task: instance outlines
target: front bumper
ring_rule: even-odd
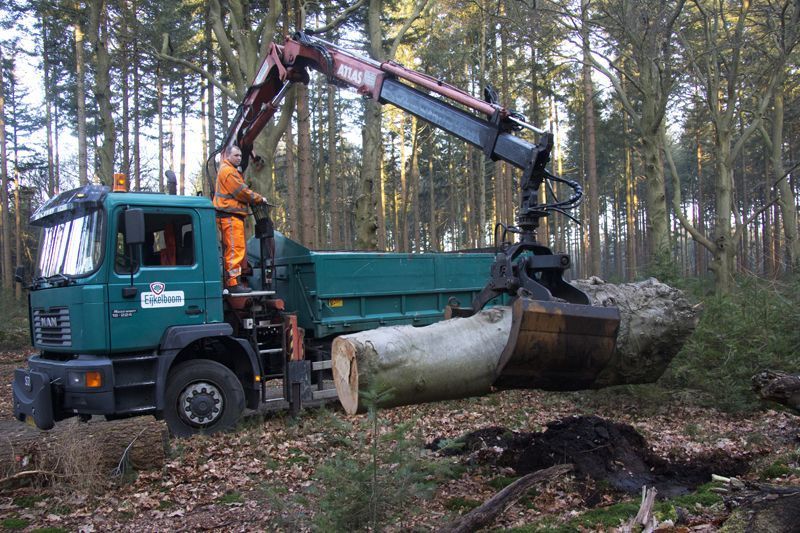
[[[44,359],[39,356],[31,356],[28,369],[16,369],[12,387],[14,416],[21,421],[32,421],[40,429],[51,429],[56,421],[80,414],[110,414],[114,412],[113,374],[111,361],[107,358],[88,356],[83,356],[67,361],[55,361]],[[96,389],[87,389],[83,387],[70,387],[68,381],[68,372],[100,371],[103,378],[103,386]]]

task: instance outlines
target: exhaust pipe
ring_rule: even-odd
[[[175,173],[171,170],[167,170],[165,173],[167,184],[167,194],[172,195],[177,195],[177,177]]]

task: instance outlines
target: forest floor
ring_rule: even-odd
[[[522,474],[555,463],[575,462],[577,471],[534,488],[496,519],[492,528],[522,531],[582,531],[611,530],[637,513],[643,484],[659,488],[659,514],[664,530],[716,531],[729,514],[720,497],[708,490],[711,473],[789,485],[800,485],[800,416],[771,410],[745,414],[728,414],[712,409],[692,406],[691,393],[642,388],[580,393],[551,393],[536,391],[506,391],[479,398],[397,408],[379,412],[379,432],[390,439],[379,439],[375,449],[382,460],[391,456],[390,448],[402,440],[429,469],[425,477],[429,489],[399,500],[380,527],[389,530],[435,530],[475,507]],[[321,512],[359,512],[358,508],[347,509],[352,492],[325,486],[331,479],[322,473],[351,459],[364,459],[364,469],[370,466],[371,426],[366,415],[349,417],[334,407],[306,411],[296,420],[281,416],[252,416],[234,433],[170,441],[171,454],[164,469],[97,484],[18,488],[0,493],[0,530],[53,531],[112,531],[206,530],[241,531],[322,529]],[[12,419],[10,383],[14,368],[23,364],[24,352],[0,352],[0,418]],[[402,464],[379,464],[388,491],[400,490],[390,482],[394,474],[399,480]],[[461,448],[442,446],[468,434]],[[402,424],[405,431],[401,437],[395,430]]]

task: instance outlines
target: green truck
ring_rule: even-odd
[[[28,293],[32,344],[39,353],[31,357],[27,369],[17,369],[13,385],[15,416],[46,430],[66,417],[100,415],[110,419],[149,414],[164,418],[176,435],[227,428],[236,423],[244,409],[296,407],[335,399],[335,390],[326,387],[330,366],[327,346],[334,335],[396,324],[426,325],[442,319],[445,306],[454,299],[469,302],[484,285],[493,255],[482,253],[403,254],[386,253],[314,252],[275,232],[275,256],[267,259],[268,269],[254,268],[250,284],[273,287],[236,298],[223,296],[221,263],[214,208],[208,198],[159,194],[112,192],[106,187],[91,185],[57,195],[34,214],[31,223],[42,228],[38,262]],[[253,238],[247,245],[250,264],[261,266],[260,239]],[[262,285],[261,272],[273,279]]]

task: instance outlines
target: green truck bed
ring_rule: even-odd
[[[487,282],[493,257],[491,253],[436,253],[414,254],[369,252],[313,251],[276,232],[275,288],[279,297],[285,301],[287,310],[297,312],[299,325],[305,329],[306,335],[321,338],[385,326],[407,324],[419,326],[431,324],[443,319],[443,310],[452,297],[466,307]],[[258,241],[252,239],[248,244],[248,258],[252,266],[258,264]]]

